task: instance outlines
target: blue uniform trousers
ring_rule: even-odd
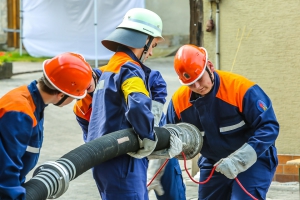
[[[185,193],[186,189],[184,183],[183,184],[182,172],[180,168],[179,162],[177,158],[173,158],[169,160],[169,161],[165,167],[166,167],[163,175],[161,178],[161,183],[163,187],[164,191],[164,195],[160,196],[156,195],[158,200],[184,200],[186,199],[186,195]]]
[[[114,158],[95,166],[93,170],[93,175],[98,187],[102,200],[120,200],[118,199],[127,200],[131,200],[135,199],[142,200],[148,200],[148,191],[146,186],[147,182],[146,176],[146,172],[148,165],[148,158],[136,159],[126,154]]]

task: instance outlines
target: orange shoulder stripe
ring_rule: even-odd
[[[90,106],[92,102],[92,97],[90,95],[86,95],[85,98],[82,99],[77,101],[76,102],[74,105],[73,110],[76,116],[77,116],[88,121],[90,121],[91,111],[92,111],[92,107],[90,107]]]
[[[132,59],[132,58],[125,53],[123,52],[118,52],[113,55],[113,56],[110,60],[108,64],[100,68],[102,69],[99,69],[103,72],[104,71],[108,71],[113,73],[117,73],[119,72],[122,65],[129,61],[132,63],[137,64],[135,65],[140,66],[140,64]]]
[[[174,94],[172,97],[172,100],[175,111],[178,118],[179,119],[181,119],[180,114],[180,113],[188,108],[192,105],[189,100],[190,100],[191,90],[186,86],[181,86]]]
[[[105,65],[98,67],[98,68],[102,73],[104,70],[106,65]]]
[[[33,121],[32,127],[34,127],[37,125],[37,121],[35,115],[34,117],[34,112],[36,108],[36,107],[28,89],[26,85],[25,85],[11,91],[5,95],[5,97],[0,98],[0,119],[5,113],[13,111],[20,112],[21,112],[30,116],[30,117]]]
[[[244,96],[248,89],[254,85],[256,84],[242,76],[228,72],[227,72],[216,70],[220,77],[220,84],[218,92],[216,95],[216,97],[234,106],[238,107],[240,112],[244,111],[243,110],[243,100]]]

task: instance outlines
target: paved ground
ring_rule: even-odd
[[[43,146],[38,164],[38,166],[47,161],[54,161],[83,143],[82,141],[81,130],[75,119],[72,109],[73,104],[62,108],[58,108],[52,105],[48,106],[45,111],[44,138]],[[67,200],[73,199],[76,200],[80,200],[84,199],[93,200],[100,199],[96,187],[92,178],[91,171],[89,170],[72,181],[70,182],[69,189],[58,199]],[[173,59],[171,56],[166,58],[158,58],[147,61],[147,65],[155,69],[160,70],[163,76],[167,80],[169,94],[167,102],[169,102],[171,95],[179,85],[178,81],[172,66]],[[295,200],[299,200],[299,186],[298,182],[284,183],[273,182],[267,195],[268,200],[287,200],[285,199]],[[0,97],[10,90],[21,85],[30,83],[31,81],[39,78],[42,74],[41,72],[31,73],[12,76],[12,79],[0,80]],[[41,70],[41,63],[14,63],[14,73],[37,70]],[[183,174],[187,188],[187,199],[193,200],[197,199],[197,185],[191,181],[189,179],[185,171],[183,171]],[[150,194],[150,200],[156,199],[152,192]],[[32,177],[32,171],[27,177],[27,181]],[[188,161],[188,168],[191,169],[191,161]],[[181,160],[182,170],[184,170],[182,161]]]

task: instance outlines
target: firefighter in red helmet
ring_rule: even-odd
[[[37,81],[33,81],[28,85],[21,86],[10,91],[0,98],[0,190],[0,199],[20,199],[24,200],[26,191],[21,185],[25,183],[25,178],[29,171],[32,170],[37,163],[43,140],[44,109],[49,104],[53,104],[61,107],[68,104],[74,100],[84,98],[91,83],[92,79],[92,69],[81,55],[67,52],[56,56],[51,59],[45,60],[43,64],[43,76]]]
[[[251,199],[249,195],[245,193],[234,179],[237,178],[251,195],[259,199],[265,199],[278,163],[275,142],[279,133],[279,125],[270,99],[258,85],[242,76],[232,73],[214,69],[212,62],[208,60],[208,54],[205,48],[192,45],[183,45],[177,52],[174,59],[174,68],[182,85],[173,95],[169,105],[166,118],[168,123],[176,123],[183,122],[190,123],[198,127],[200,131],[204,132],[203,141],[203,145],[198,163],[200,170],[200,181],[206,181],[215,165],[216,171],[209,182],[199,185],[199,199],[212,199],[216,200],[231,199]]]

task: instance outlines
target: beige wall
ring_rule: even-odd
[[[163,24],[163,35],[166,40],[165,44],[168,48],[168,46],[176,46],[184,44],[189,42],[189,33],[190,13],[189,0],[145,0],[145,8],[146,8],[155,12],[162,18]]]
[[[240,74],[245,76],[258,83],[271,98],[280,126],[280,132],[279,137],[276,143],[279,154],[300,154],[300,48],[300,0],[288,0],[284,1],[278,0],[254,0],[250,1],[246,0],[232,1],[221,0],[219,5],[220,11],[220,69]],[[204,32],[204,45],[208,50],[211,60],[215,63],[215,33]],[[208,20],[211,6],[209,2],[204,0],[204,23]],[[213,3],[213,18],[215,21],[215,15],[216,5]]]
[[[189,35],[189,17],[190,11],[189,4],[189,0],[145,0],[145,8],[149,9],[157,13],[162,19],[164,27],[163,28],[163,33],[167,35],[173,34],[178,35]]]

